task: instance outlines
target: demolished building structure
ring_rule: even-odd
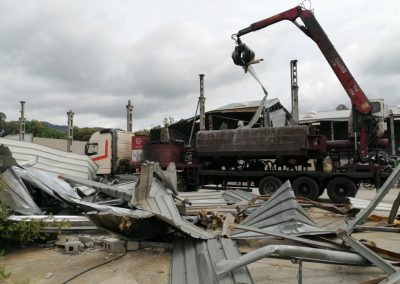
[[[369,250],[367,255],[364,246],[354,239],[341,227],[337,229],[337,233],[320,228],[296,200],[288,181],[266,201],[262,201],[254,194],[238,191],[229,191],[224,194],[214,192],[214,198],[208,199],[206,215],[210,214],[212,209],[218,211],[218,207],[235,209],[228,212],[235,215],[235,224],[230,225],[230,237],[224,237],[219,231],[212,231],[199,227],[191,222],[192,218],[185,214],[185,210],[201,200],[201,192],[180,194],[176,189],[176,178],[172,172],[163,172],[156,163],[148,163],[144,166],[139,180],[120,185],[105,184],[74,176],[58,175],[28,166],[11,165],[1,174],[5,186],[0,193],[0,200],[5,203],[16,213],[26,216],[25,220],[32,220],[48,212],[42,207],[52,205],[44,203],[37,204],[38,200],[54,199],[59,209],[75,213],[74,217],[63,216],[77,224],[88,227],[95,226],[125,240],[144,240],[177,232],[171,263],[171,283],[204,283],[205,279],[210,283],[254,283],[246,265],[264,257],[277,257],[301,262],[308,261],[362,266],[375,264],[390,276],[391,281],[397,281],[398,270],[384,256]],[[234,240],[254,238],[271,238],[288,240],[297,245],[271,245],[257,249],[244,255],[240,253]],[[23,216],[13,215],[8,220],[15,222],[24,220]],[[398,180],[399,166],[393,175],[391,182]],[[339,245],[341,239],[353,249]],[[34,194],[41,195],[41,199],[35,198]],[[389,188],[392,184],[389,181],[385,186]],[[326,243],[327,238],[335,241]],[[197,273],[192,272],[195,266]],[[250,202],[253,206],[245,206]]]

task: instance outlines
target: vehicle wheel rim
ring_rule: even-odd
[[[264,190],[266,194],[271,194],[275,193],[278,187],[275,183],[269,183],[264,186]]]
[[[335,193],[339,196],[343,197],[347,197],[348,196],[348,192],[347,188],[343,185],[337,185],[335,188]]]
[[[307,196],[310,192],[311,191],[309,185],[305,184],[300,184],[298,188],[299,193],[304,196]]]

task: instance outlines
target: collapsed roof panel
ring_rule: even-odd
[[[81,185],[97,190],[102,193],[109,195],[116,198],[119,198],[127,202],[128,202],[132,199],[133,189],[135,188],[136,182],[131,182],[120,185],[119,184],[115,185],[110,185],[82,178],[64,174],[59,177],[73,184],[77,185]]]
[[[140,203],[139,208],[153,213],[160,219],[181,231],[189,235],[194,238],[205,239],[209,239],[215,237],[213,234],[209,233],[202,229],[183,219],[180,214],[171,196],[169,195],[157,195],[157,196],[143,200]]]
[[[140,210],[135,210],[129,214],[122,214],[114,212],[97,212],[99,211],[88,212],[87,215],[92,222],[99,228],[109,232],[125,239],[136,240],[143,240],[168,233],[172,231],[168,224],[154,217],[152,213]]]
[[[249,216],[240,223],[240,225],[248,226],[260,229],[266,232],[270,231],[290,235],[301,235],[324,234],[331,233],[318,228],[317,226],[308,215],[307,213],[297,202],[289,181],[287,181],[272,195],[271,199],[266,202],[249,215]],[[243,232],[238,230],[234,230],[231,235],[232,238],[254,238],[261,237],[264,235],[253,232]]]
[[[24,165],[28,163],[32,164],[32,167],[39,169],[45,170],[52,173],[61,174],[66,174],[91,179],[95,179],[98,166],[87,156],[66,152],[28,142],[19,141],[2,138],[0,138],[0,145],[8,147],[13,157],[19,165]],[[0,160],[3,159],[1,152],[0,153]]]
[[[225,190],[222,194],[224,198],[228,204],[247,204],[250,202],[255,201],[253,202],[256,204],[262,203],[263,201],[258,199],[254,201],[255,198],[256,198],[256,195],[250,192],[239,189],[235,189],[237,190]]]
[[[235,259],[241,256],[235,242],[230,239],[220,238],[222,239],[212,239],[207,241],[203,241],[191,239],[180,239],[175,242],[171,262],[171,283],[178,284],[226,283],[253,283],[253,281],[247,267],[241,267],[223,275],[219,276],[216,274],[215,265],[218,261],[223,260]]]
[[[2,186],[0,188],[0,200],[7,206],[16,212],[20,214],[27,215],[39,215],[43,214],[42,210],[36,205],[24,183],[22,181],[14,171],[12,167],[7,170],[3,173],[1,175]]]
[[[115,197],[122,198],[128,203],[134,195],[140,196],[134,205],[137,209],[131,209],[105,205],[83,200],[69,184],[55,175],[38,169],[17,167],[13,166],[2,175],[5,180],[4,189],[0,193],[0,199],[16,212],[27,215],[42,215],[43,213],[32,197],[33,193],[28,190],[27,186],[34,187],[35,194],[49,196],[59,201],[63,205],[86,212],[91,212],[88,217],[100,228],[115,232],[135,239],[152,236],[170,231],[169,226],[195,238],[209,239],[215,236],[183,219],[180,215],[172,197],[163,183],[153,176],[153,171],[148,171],[149,175],[144,174],[135,191],[126,188],[120,189],[115,186],[104,185],[91,181],[85,181],[80,178],[73,178],[82,184],[93,186],[107,194]]]

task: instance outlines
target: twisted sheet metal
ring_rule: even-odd
[[[218,261],[225,260],[235,259],[241,256],[235,242],[230,239],[223,238],[219,239],[212,239],[207,241],[203,241],[191,239],[181,239],[175,242],[171,262],[171,276],[170,283],[177,284],[201,284],[205,283],[209,284],[218,283],[241,283],[245,284],[249,283],[253,283],[253,281],[247,267],[241,267],[233,270],[220,276],[217,275],[215,265]]]
[[[223,197],[229,205],[230,204],[246,204],[253,200],[256,196],[256,195],[250,192],[238,189],[236,190],[227,190],[223,193]],[[258,199],[253,203],[258,204],[259,204],[263,202],[263,201]]]
[[[226,201],[223,197],[223,192],[215,190],[200,190],[197,192],[182,192],[178,195],[190,202],[190,206],[186,207],[185,211],[186,215],[197,215],[201,211],[211,212],[226,213],[230,213],[236,216],[237,212],[235,205],[228,205]]]
[[[141,209],[156,215],[156,217],[183,232],[189,235],[194,238],[204,239],[208,239],[216,237],[214,235],[205,231],[204,229],[200,228],[185,220],[181,217],[172,197],[173,196],[167,195],[159,195],[147,199],[141,200],[137,207]]]
[[[327,263],[362,266],[371,265],[368,261],[361,256],[355,253],[329,250],[297,246],[283,245],[270,245],[255,250],[232,260],[221,260],[216,263],[216,270],[217,274],[222,275],[230,271],[267,257],[277,257],[289,259],[302,259],[308,261],[315,261]]]
[[[258,228],[266,232],[270,231],[290,235],[306,235],[325,234],[332,233],[316,227],[317,226],[308,215],[307,213],[297,202],[289,181],[287,181],[272,195],[271,199],[264,203],[239,224],[242,225]],[[231,237],[235,239],[244,238],[251,238],[264,237],[261,234],[253,232],[245,232],[236,230],[231,233]]]

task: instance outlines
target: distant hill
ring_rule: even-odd
[[[54,129],[62,132],[66,132],[68,128],[68,126],[66,125],[55,125],[45,121],[41,121],[42,124],[50,128],[50,129]],[[97,130],[98,131],[102,130],[103,129],[105,128],[99,127],[91,127],[89,128],[93,128]]]
[[[54,129],[59,131],[62,132],[66,132],[68,128],[68,126],[66,125],[55,125],[45,121],[43,121],[39,122],[46,126],[50,128],[50,129]]]

